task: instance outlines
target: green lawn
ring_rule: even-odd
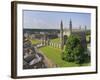
[[[88,44],[90,35],[86,35],[87,47],[91,46],[90,45],[90,44],[89,42]]]
[[[56,43],[60,43],[60,38],[55,38],[57,39],[51,39],[51,42]]]
[[[32,44],[36,44],[41,43],[41,41],[37,39],[33,39],[35,40],[31,40]]]
[[[50,60],[58,66],[61,67],[71,67],[78,66],[80,65],[73,63],[75,62],[67,62],[61,59],[61,50],[57,48],[54,48],[50,46],[45,46],[47,47],[41,47],[40,49]],[[87,63],[83,64],[85,66],[90,64],[85,64]]]
[[[86,35],[86,40],[88,43],[90,35]]]

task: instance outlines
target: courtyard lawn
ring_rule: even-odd
[[[89,42],[88,44],[90,35],[86,35],[86,37],[87,47],[90,47],[90,43]]]
[[[58,66],[61,67],[71,67],[78,66],[80,65],[73,62],[67,62],[61,59],[61,50],[57,48],[54,48],[50,46],[45,46],[47,47],[41,47],[40,49],[44,54],[44,55],[48,56],[46,57],[48,58],[54,63]],[[85,64],[87,63],[83,64],[82,65],[86,66],[90,64]]]
[[[60,38],[54,38],[56,39],[51,39],[51,42],[56,43],[60,43]]]
[[[90,35],[86,35],[86,40],[88,43]]]
[[[35,40],[31,40],[32,44],[36,44],[41,43],[41,41],[37,39],[33,39]]]

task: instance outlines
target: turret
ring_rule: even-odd
[[[81,30],[81,24],[79,27],[79,30]]]
[[[70,34],[72,33],[72,22],[70,18],[69,26]]]
[[[87,28],[86,24],[85,27],[85,33],[87,29]]]
[[[61,44],[61,48],[63,51],[64,42],[63,31],[63,22],[61,20],[60,27],[60,34]]]

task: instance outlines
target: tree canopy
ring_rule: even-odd
[[[67,42],[64,48],[62,56],[63,59],[69,62],[74,62],[74,61],[79,64],[83,63],[84,61],[84,54],[85,50],[82,46],[81,44],[80,37],[75,35],[70,35],[68,38]]]

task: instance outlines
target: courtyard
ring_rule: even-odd
[[[89,63],[85,63],[81,65],[77,64],[74,62],[67,62],[63,60],[62,61],[61,54],[61,50],[58,48],[54,48],[50,46],[44,46],[46,47],[42,47],[38,49],[42,51],[44,55],[46,55],[47,58],[51,60],[51,62],[52,62],[58,66],[56,67],[69,67],[82,66],[89,66],[91,64]]]

